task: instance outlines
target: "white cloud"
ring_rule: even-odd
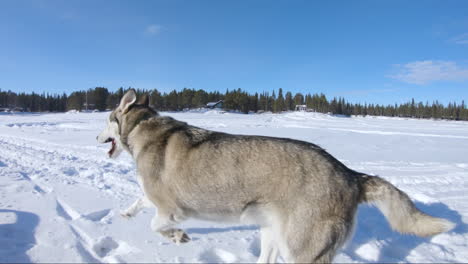
[[[464,33],[464,34],[459,35],[451,39],[451,41],[457,44],[468,44],[468,33]]]
[[[160,25],[155,24],[151,24],[146,27],[145,33],[149,35],[156,35],[160,33],[162,31],[163,27]]]
[[[436,61],[427,60],[423,61],[418,61],[412,62],[402,65],[395,65],[397,73],[389,76],[391,78],[404,82],[408,83],[421,85],[426,84],[437,81],[461,81],[468,80],[468,68],[463,68],[455,62],[451,61]]]

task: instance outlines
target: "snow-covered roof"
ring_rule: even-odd
[[[217,105],[218,104],[223,102],[221,99],[220,101],[214,102],[210,102],[205,105],[208,107],[213,107]]]

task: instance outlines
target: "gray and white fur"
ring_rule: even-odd
[[[217,221],[233,221],[261,226],[261,252],[258,263],[274,263],[279,255],[287,262],[330,262],[351,233],[358,203],[369,203],[378,207],[385,216],[393,229],[400,232],[422,236],[430,236],[452,229],[454,224],[446,220],[432,217],[418,210],[406,194],[382,178],[363,174],[350,169],[317,145],[293,139],[258,136],[236,135],[212,131],[192,126],[167,116],[161,116],[148,105],[148,98],[144,95],[138,102],[135,90],[129,90],[122,98],[120,104],[110,115],[107,128],[98,136],[99,143],[112,142],[112,148],[108,155],[115,158],[125,149],[135,159],[139,181],[145,194],[121,214],[126,217],[135,216],[143,207],[156,206],[159,213],[151,220],[151,229],[177,243],[189,242],[190,238],[183,230],[176,228],[177,224],[189,218]]]

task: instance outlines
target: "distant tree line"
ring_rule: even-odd
[[[63,112],[67,110],[67,94],[54,94],[52,95],[47,93],[38,94],[34,92],[29,94],[23,93],[16,93],[9,91],[4,91],[0,90],[0,108],[6,108],[11,110],[24,111],[41,112],[45,111],[56,112]]]
[[[435,101],[431,103],[427,102],[417,102],[413,99],[408,103],[389,105],[350,103],[341,97],[329,99],[323,94],[299,93],[293,94],[289,92],[284,93],[281,88],[277,91],[257,93],[251,94],[241,89],[227,90],[223,93],[184,88],[180,91],[174,90],[168,93],[162,93],[156,89],[150,90],[137,89],[138,94],[148,93],[150,97],[150,104],[155,108],[161,111],[179,111],[196,108],[203,107],[209,102],[223,101],[224,110],[236,111],[244,113],[264,111],[278,112],[295,110],[296,105],[305,105],[310,111],[343,115],[363,115],[399,117],[426,118],[457,120],[468,120],[468,110],[464,101],[460,103],[452,102],[447,105]],[[62,112],[70,110],[92,110],[96,109],[100,111],[109,110],[116,107],[127,89],[120,88],[113,92],[104,87],[97,87],[83,91],[74,92],[69,95],[63,94],[33,93],[18,93],[0,90],[0,108],[4,108],[35,112]]]

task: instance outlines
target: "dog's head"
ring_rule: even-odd
[[[97,137],[98,143],[111,143],[111,148],[108,152],[109,158],[117,158],[124,149],[129,149],[124,144],[122,137],[128,129],[128,123],[135,125],[137,122],[129,122],[129,119],[134,118],[132,119],[140,118],[141,114],[135,113],[131,113],[133,109],[146,110],[150,111],[152,115],[157,113],[149,107],[149,100],[147,95],[143,95],[137,103],[137,95],[134,89],[129,89],[122,98],[118,107],[112,111],[107,120],[107,126]],[[136,112],[142,112],[141,110]]]

